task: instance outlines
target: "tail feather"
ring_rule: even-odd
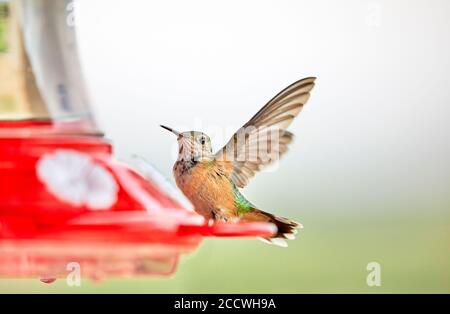
[[[279,238],[264,238],[260,237],[258,239],[265,243],[270,244],[281,247],[288,247],[288,245],[285,239]]]
[[[253,220],[265,221],[273,223],[277,228],[277,233],[273,236],[269,238],[260,238],[262,241],[282,247],[288,247],[286,240],[291,240],[295,239],[295,235],[297,234],[297,230],[304,227],[299,223],[284,217],[276,216],[272,214],[256,209],[252,214],[253,218],[258,218]]]

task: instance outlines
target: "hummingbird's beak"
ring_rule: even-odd
[[[181,136],[181,133],[173,129],[163,125],[161,125],[159,126],[173,133],[179,137]]]

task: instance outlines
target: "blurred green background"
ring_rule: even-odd
[[[36,279],[0,280],[0,293],[30,292],[37,293],[214,293],[405,293],[450,293],[450,257],[448,244],[450,239],[450,218],[444,215],[437,222],[423,217],[419,220],[400,217],[387,219],[327,220],[318,215],[303,218],[306,226],[295,241],[290,241],[288,248],[280,248],[267,245],[257,240],[243,239],[207,239],[195,254],[182,258],[178,272],[170,279],[107,279],[101,282],[93,282],[87,279],[83,279],[80,287],[68,287],[63,278],[52,284],[45,284]],[[365,267],[371,260],[381,264],[381,287],[370,287],[365,283],[368,272]]]

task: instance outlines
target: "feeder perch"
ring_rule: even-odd
[[[89,278],[146,276],[153,275],[167,276],[174,273],[180,256],[196,250],[204,237],[215,236],[226,237],[239,236],[252,237],[273,235],[275,229],[270,223],[209,223],[194,212],[187,209],[156,181],[113,158],[111,144],[96,127],[79,62],[73,17],[74,1],[62,0],[35,0],[24,1],[0,2],[0,276],[42,278],[43,282],[52,283],[55,278],[66,276],[74,262],[80,266],[81,275]]]

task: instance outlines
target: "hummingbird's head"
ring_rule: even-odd
[[[210,159],[212,156],[212,147],[211,142],[209,136],[204,133],[196,131],[179,132],[171,128],[161,125],[161,127],[177,135],[177,139],[179,148],[178,155],[178,160],[187,160],[198,161],[204,159]]]

